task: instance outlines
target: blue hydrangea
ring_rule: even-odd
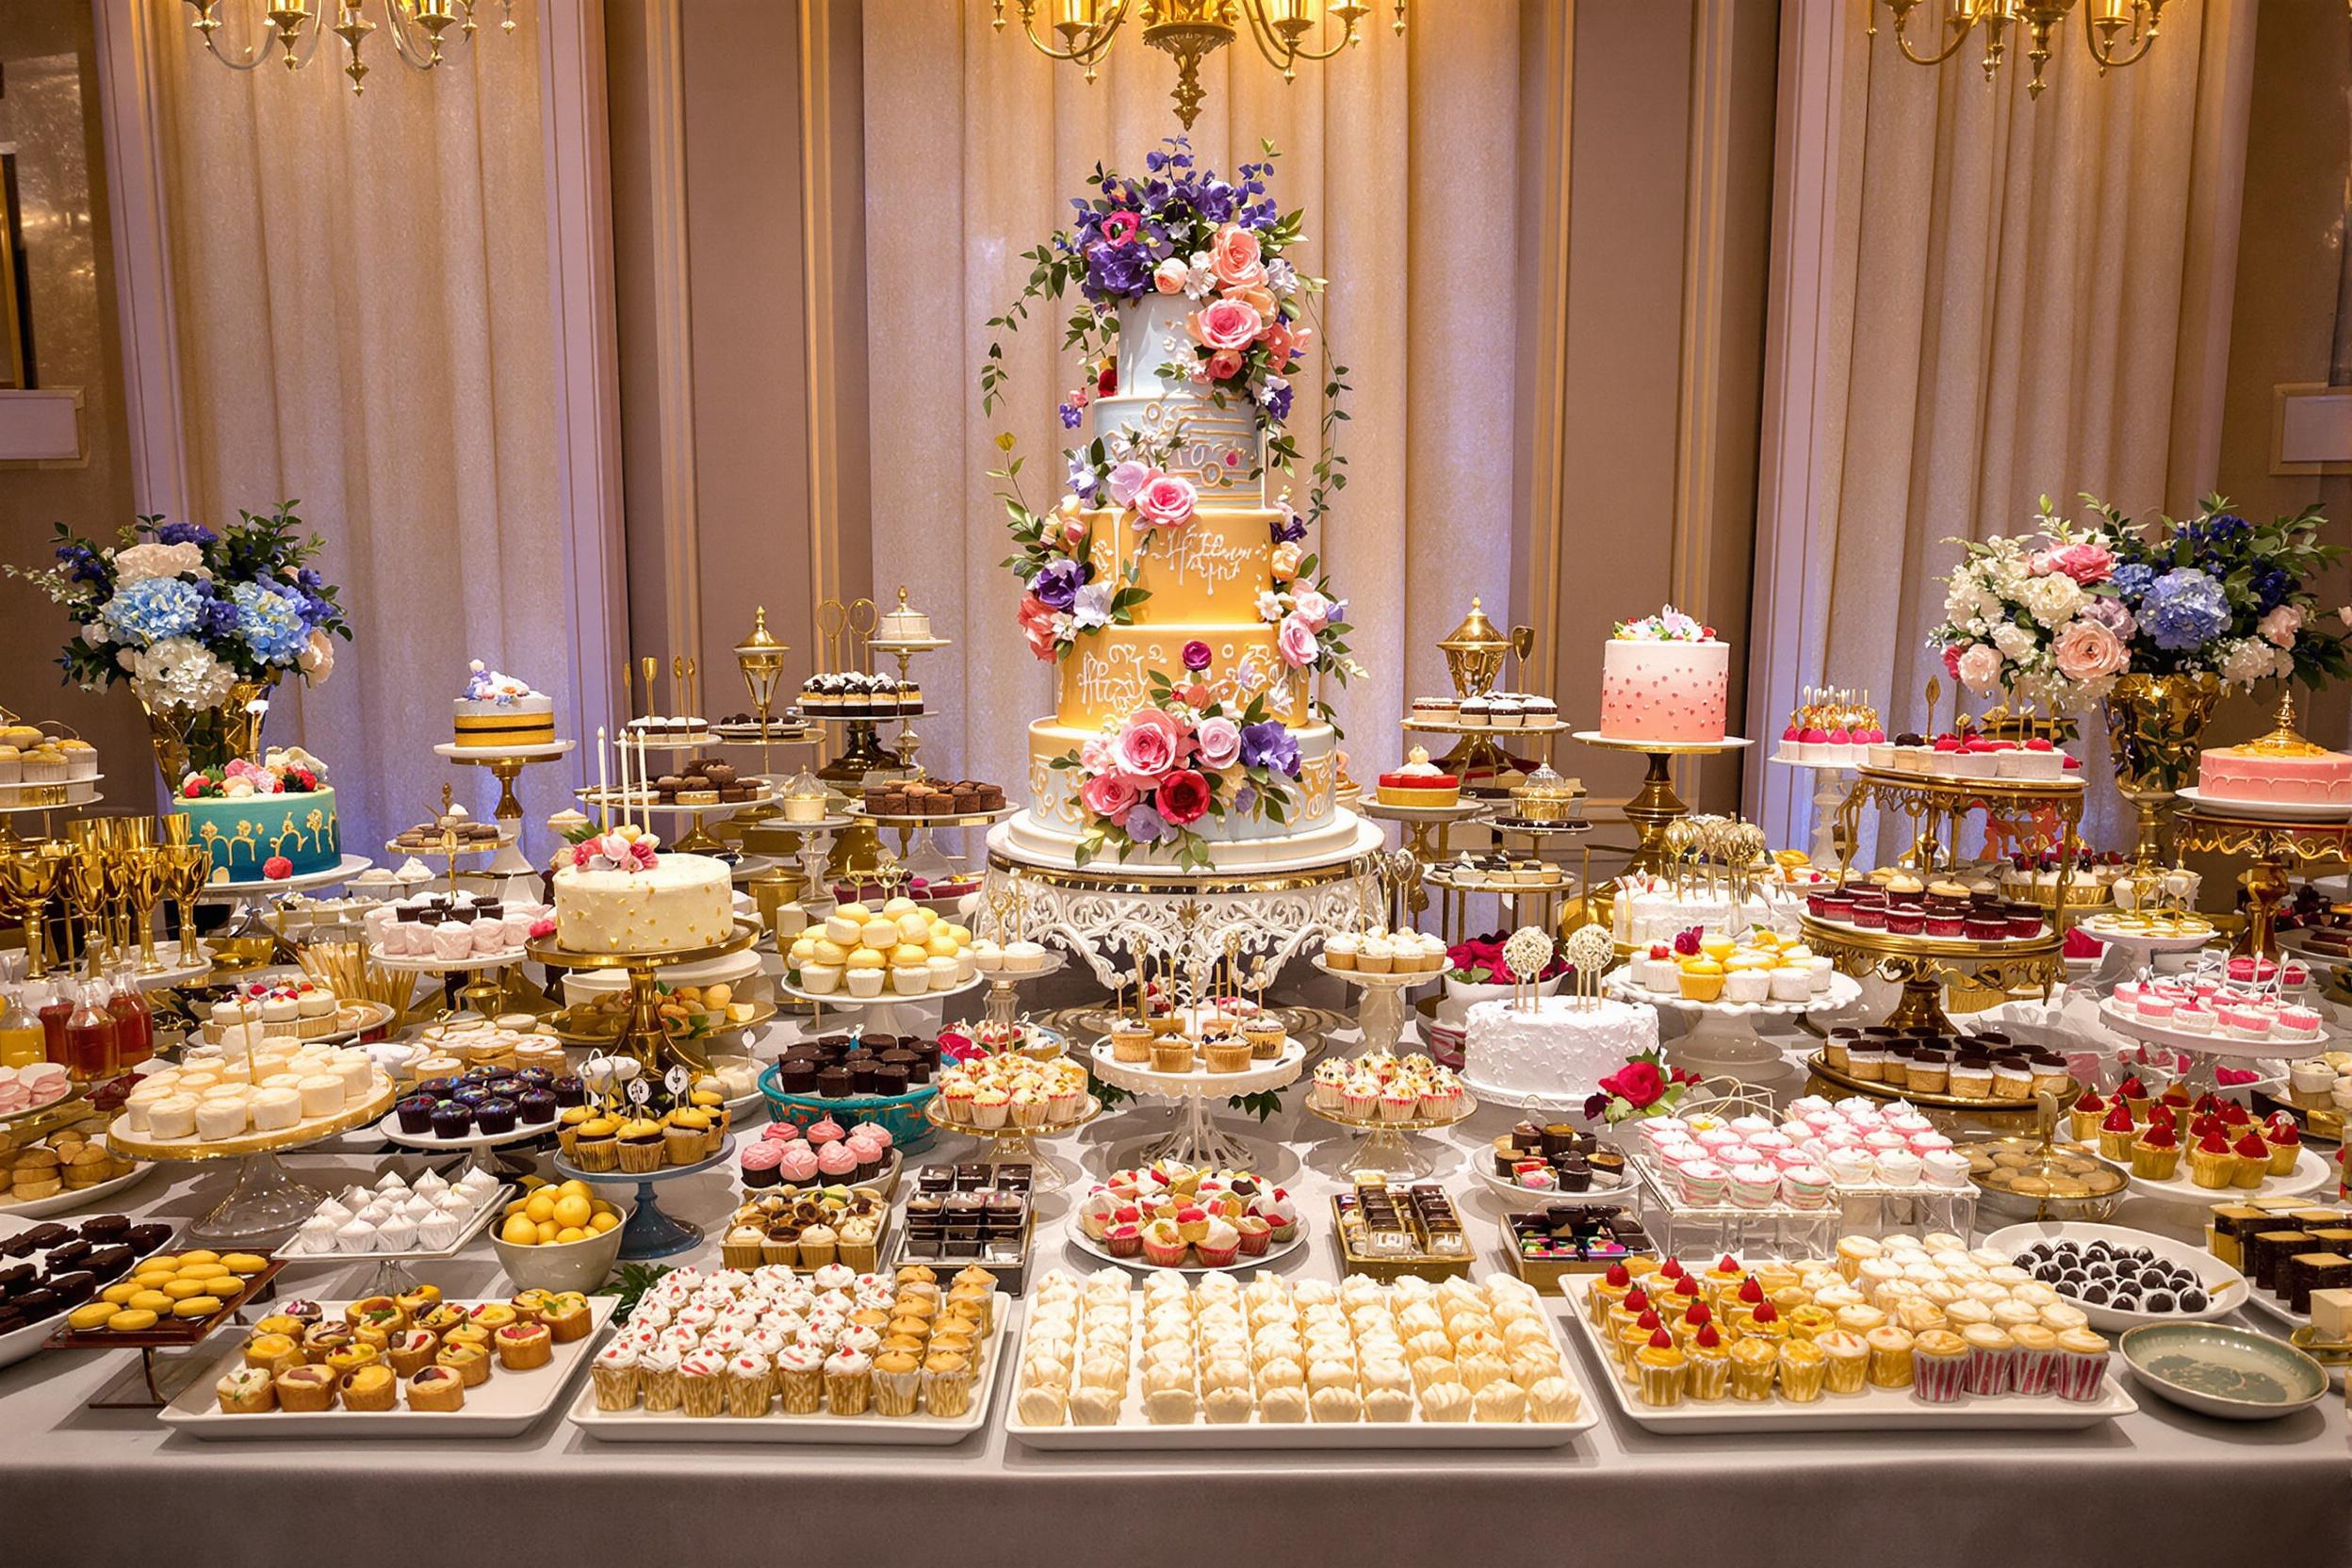
[[[163,525],[155,532],[156,541],[167,546],[188,543],[207,547],[218,542],[218,534],[202,525],[187,522],[175,522]]]
[[[2136,602],[2146,592],[2155,577],[2154,567],[2139,563],[2128,563],[2115,567],[2112,580],[2119,595],[2129,601]]]
[[[100,613],[115,643],[145,648],[163,639],[184,635],[195,629],[204,614],[204,596],[197,584],[175,578],[144,579],[122,586]]]
[[[239,632],[256,658],[268,664],[292,664],[308,642],[309,630],[295,601],[264,585],[246,583],[237,585],[233,595],[239,615]]]
[[[2202,646],[2222,633],[2230,623],[2227,596],[2220,583],[2205,573],[2181,567],[2165,573],[2148,587],[2139,608],[2140,625],[2158,647],[2172,651],[2192,650]]]

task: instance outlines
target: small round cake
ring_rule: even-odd
[[[1400,769],[1376,776],[1377,798],[1381,805],[1407,807],[1444,807],[1457,804],[1460,797],[1460,777],[1442,771],[1430,761],[1426,748],[1416,745],[1411,749],[1407,761]]]
[[[1473,1004],[1466,1013],[1463,1077],[1481,1097],[1511,1102],[1527,1094],[1557,1101],[1587,1095],[1606,1076],[1618,1070],[1634,1055],[1656,1049],[1659,1042],[1658,1014],[1653,1005],[1554,995],[1525,1008],[1509,999]]]
[[[627,954],[667,952],[711,946],[733,933],[733,895],[727,863],[706,856],[658,853],[652,836],[615,832],[572,846],[571,862],[559,868],[552,877],[557,944],[576,952]]]
[[[1725,738],[1729,648],[1705,626],[1669,606],[1659,615],[1619,625],[1605,648],[1599,731],[1607,740],[1708,744]]]
[[[515,678],[489,669],[482,660],[471,661],[466,693],[454,701],[454,743],[463,748],[491,750],[508,747],[549,745],[556,740],[551,699]]]

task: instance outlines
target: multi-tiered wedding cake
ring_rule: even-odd
[[[1059,662],[1056,709],[1029,727],[1031,807],[993,835],[999,852],[1026,862],[1068,866],[1094,861],[1211,872],[1265,871],[1337,862],[1362,851],[1367,827],[1337,805],[1341,758],[1314,690],[1319,673],[1346,674],[1346,611],[1301,541],[1307,525],[1284,496],[1269,497],[1265,464],[1293,396],[1285,375],[1312,335],[1301,316],[1308,281],[1279,257],[1298,233],[1263,196],[1269,165],[1244,165],[1234,184],[1197,171],[1183,150],[1154,156],[1151,182],[1105,176],[1076,227],[1054,239],[1116,354],[1063,402],[1064,421],[1074,428],[1089,404],[1092,440],[1068,452],[1073,491],[1052,513],[1030,513],[1010,497],[1024,596],[1019,620],[1034,652]]]

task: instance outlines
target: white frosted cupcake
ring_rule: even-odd
[[[1395,965],[1395,949],[1390,939],[1384,937],[1372,937],[1363,939],[1359,949],[1356,967],[1363,972],[1384,974],[1392,972]]]
[[[1337,933],[1328,938],[1324,951],[1326,967],[1334,971],[1346,972],[1356,970],[1363,939],[1352,933]]]

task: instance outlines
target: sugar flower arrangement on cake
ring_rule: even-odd
[[[184,776],[173,792],[182,800],[236,799],[319,791],[327,781],[327,767],[302,748],[271,749],[261,763],[236,758],[223,766],[191,771]]]
[[[1582,1112],[1588,1120],[1599,1118],[1613,1125],[1633,1119],[1671,1116],[1689,1089],[1702,1081],[1696,1074],[1665,1064],[1662,1047],[1631,1055],[1623,1069],[1599,1080],[1595,1092],[1586,1100]]]
[[[468,676],[463,694],[466,700],[511,706],[522,699],[543,695],[521,679],[491,669],[480,659],[468,662]]]
[[[1061,658],[1081,633],[1113,625],[1132,625],[1134,609],[1151,596],[1136,580],[1155,532],[1189,524],[1199,498],[1192,482],[1163,468],[1181,438],[1179,432],[1158,436],[1100,438],[1068,453],[1072,488],[1050,513],[1032,512],[1014,493],[1004,495],[1016,552],[1003,563],[1024,586],[1017,620],[1033,653],[1042,661]],[[1106,506],[1119,510],[1118,521],[1132,530],[1138,547],[1114,579],[1102,575],[1088,509]],[[1016,482],[1022,460],[1010,456],[998,476]],[[1009,452],[1012,438],[1003,434],[999,446]]]
[[[296,668],[314,685],[323,682],[333,667],[332,635],[351,636],[332,587],[310,564],[321,545],[316,534],[304,536],[290,500],[267,515],[240,513],[241,521],[219,531],[192,522],[165,523],[151,515],[122,529],[110,546],[72,534],[62,522],[57,526],[56,565],[39,569],[7,568],[40,586],[79,629],[57,659],[68,679],[90,690],[127,679],[144,705],[156,710],[204,710],[221,706],[235,682],[269,679]]]
[[[559,852],[559,861],[566,858],[575,870],[634,873],[651,870],[658,864],[659,838],[632,825],[591,836],[572,844],[567,852]]]
[[[2041,498],[2036,533],[1962,543],[1964,558],[1946,580],[1945,621],[1928,635],[1951,676],[1980,694],[1999,694],[2058,710],[2078,710],[2099,698],[2124,675],[2212,674],[2244,687],[2269,677],[2297,678],[2314,687],[2345,672],[2344,633],[2318,626],[2308,583],[2345,552],[2317,540],[2324,520],[2315,508],[2260,526],[2230,513],[2223,497],[2209,497],[2195,518],[2134,521],[2108,504],[2083,497],[2104,526],[2083,529],[2056,514],[2050,498]],[[2349,608],[2333,612],[2339,622],[2352,624]]]
[[[1633,642],[1710,642],[1718,640],[1712,628],[1668,604],[1658,614],[1633,621],[1614,623],[1612,635],[1615,640]]]
[[[1083,866],[1109,843],[1123,861],[1137,848],[1169,851],[1179,866],[1208,868],[1207,842],[1192,825],[1234,815],[1283,822],[1302,763],[1298,743],[1285,725],[1267,715],[1262,694],[1237,711],[1201,682],[1208,660],[1193,667],[1187,658],[1186,683],[1177,687],[1164,671],[1150,675],[1152,701],[1121,720],[1105,721],[1101,735],[1052,761],[1054,769],[1076,770],[1084,776],[1075,797],[1088,820],[1074,855]]]

